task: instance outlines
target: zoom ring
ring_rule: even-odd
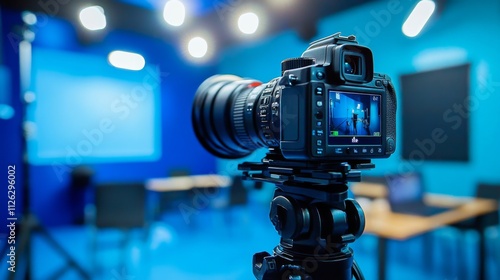
[[[255,150],[253,149],[259,148],[251,139],[246,129],[245,124],[244,114],[245,110],[245,103],[246,105],[248,94],[239,94],[236,98],[235,103],[233,107],[233,113],[232,111],[234,129],[235,131],[235,135],[240,145],[250,150]]]

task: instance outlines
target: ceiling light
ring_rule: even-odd
[[[415,7],[407,19],[402,26],[402,30],[405,35],[409,37],[414,37],[418,35],[421,31],[433,13],[435,9],[435,3],[430,0],[420,0]]]
[[[191,56],[195,58],[201,58],[205,56],[207,54],[208,50],[208,44],[206,40],[204,38],[200,37],[195,37],[188,41],[188,51]]]
[[[246,2],[240,6],[236,7],[234,11],[230,14],[230,29],[235,37],[244,40],[253,39],[261,36],[266,34],[266,32],[270,25],[269,22],[270,15],[268,10],[264,9],[264,7],[258,3],[250,1],[251,2]],[[253,36],[247,36],[251,34]]]
[[[115,67],[123,69],[132,70],[138,71],[143,69],[145,65],[145,60],[143,56],[139,54],[131,52],[121,51],[113,51],[108,55],[108,59],[109,63]]]
[[[163,12],[163,16],[165,21],[169,24],[173,26],[179,26],[183,24],[185,19],[185,7],[183,3],[177,0],[170,0],[165,4]]]
[[[79,16],[81,22],[84,27],[90,30],[100,30],[105,28],[106,26],[106,19],[103,8],[99,6],[90,6],[92,7],[88,7],[81,10]]]
[[[256,14],[252,12],[248,12],[241,15],[238,19],[238,27],[241,32],[245,34],[252,34],[256,32],[258,28],[259,24],[259,18]]]
[[[31,26],[31,25],[35,25],[37,22],[37,18],[35,14],[29,11],[25,11],[23,12],[22,13],[22,19],[24,23]]]

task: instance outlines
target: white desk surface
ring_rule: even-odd
[[[227,187],[231,185],[232,179],[228,176],[212,174],[208,174],[206,175],[202,175],[184,176],[164,178],[157,178],[151,179],[146,182],[146,189],[152,191],[162,192],[175,191],[182,191],[189,190],[195,188]]]

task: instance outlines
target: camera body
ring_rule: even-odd
[[[264,84],[259,81],[246,79],[231,75],[217,75],[209,78],[200,85],[195,95],[192,112],[192,120],[195,133],[201,144],[209,151],[217,157],[233,159],[247,156],[259,147],[268,147],[275,154],[287,160],[332,162],[389,157],[396,149],[396,95],[389,76],[373,72],[373,55],[369,48],[358,45],[354,36],[344,37],[337,33],[312,43],[300,58],[287,59],[282,62],[282,75]]]
[[[238,169],[243,171],[243,178],[275,183],[277,187],[271,205],[270,217],[281,238],[280,244],[274,250],[272,256],[266,252],[255,254],[253,258],[253,273],[257,279],[325,279],[335,275],[339,279],[364,278],[353,259],[353,251],[346,245],[362,235],[365,224],[365,218],[361,207],[355,200],[348,198],[348,182],[360,181],[360,172],[351,169],[366,169],[375,167],[369,159],[388,157],[395,152],[396,134],[396,95],[389,76],[373,72],[373,53],[366,47],[358,45],[354,36],[344,37],[337,33],[310,44],[301,57],[282,61],[282,75],[266,83],[230,75],[216,75],[207,79],[199,86],[194,98],[192,116],[194,132],[202,145],[215,156],[230,159],[242,158],[261,147],[268,147],[269,151],[260,163],[245,162],[238,165]],[[302,265],[319,254],[324,257],[315,264],[314,270]]]
[[[396,97],[389,76],[373,72],[373,53],[366,47],[358,45],[353,36],[343,37],[338,33],[329,37],[313,42],[300,58],[289,59],[282,62],[282,77],[273,80],[267,84],[259,97],[257,118],[256,122],[259,126],[260,136],[269,147],[278,147],[284,158],[294,160],[347,160],[389,157],[395,151],[396,135]]]

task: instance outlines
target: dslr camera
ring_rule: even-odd
[[[330,161],[334,162],[389,157],[396,149],[396,95],[389,76],[373,72],[373,54],[369,48],[359,45],[354,36],[342,36],[337,33],[328,37],[312,42],[301,57],[283,60],[281,76],[266,83],[250,79],[245,79],[231,75],[218,75],[210,77],[200,85],[195,95],[192,112],[193,126],[198,139],[206,149],[216,156],[222,158],[240,158],[248,155],[258,148],[267,147],[287,160],[302,161]]]

